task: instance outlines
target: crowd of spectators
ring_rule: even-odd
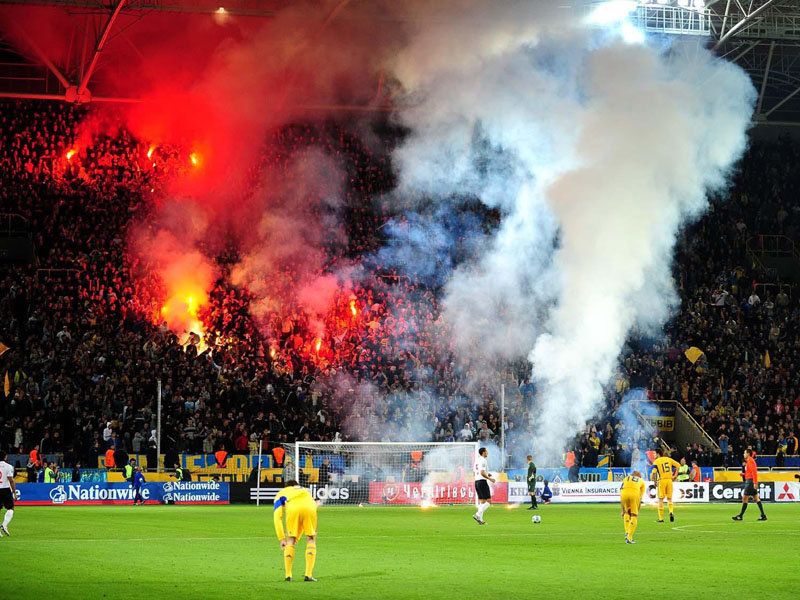
[[[35,263],[2,266],[0,341],[11,348],[1,360],[9,382],[0,440],[9,450],[26,454],[36,445],[41,453],[63,452],[66,464],[96,465],[111,446],[129,453],[151,453],[154,446],[156,382],[161,381],[164,447],[172,451],[210,453],[224,446],[229,452],[249,452],[262,436],[268,446],[303,439],[357,438],[370,435],[381,420],[390,419],[397,424],[397,435],[420,430],[426,415],[409,400],[425,393],[414,377],[415,370],[426,369],[428,381],[453,382],[452,363],[432,360],[439,353],[435,294],[393,274],[382,274],[341,289],[320,325],[298,306],[266,314],[259,323],[251,315],[252,293],[230,284],[225,263],[231,256],[220,257],[220,273],[200,314],[206,329],[204,339],[177,334],[154,319],[153,285],[142,284],[141,265],[125,250],[130,225],[147,219],[162,185],[180,169],[177,153],[138,142],[122,129],[109,135],[83,133],[84,110],[54,103],[6,103],[0,117],[0,165],[3,173],[2,210],[26,218],[36,249]],[[315,144],[338,156],[351,180],[344,208],[348,243],[331,261],[373,251],[379,244],[380,217],[365,200],[379,194],[391,178],[385,161],[339,129],[294,126],[278,132],[270,142],[270,159],[288,164],[291,153]],[[351,404],[341,376],[347,372],[361,396],[366,420],[340,418]],[[442,382],[437,392],[453,397],[457,386]],[[489,422],[498,431],[496,410]],[[408,403],[386,400],[402,396]],[[325,339],[315,330],[329,331]]]
[[[624,425],[613,416],[630,387],[646,387],[650,398],[680,401],[718,446],[676,448],[676,454],[698,459],[701,464],[739,466],[744,448],[751,447],[759,454],[778,455],[778,460],[800,453],[797,441],[800,411],[800,326],[800,306],[795,278],[800,274],[800,264],[789,261],[788,273],[769,270],[770,262],[762,260],[762,251],[781,244],[788,249],[800,236],[800,204],[796,194],[800,186],[799,146],[787,137],[776,142],[754,144],[740,164],[730,189],[711,198],[708,214],[684,230],[679,240],[673,269],[681,304],[665,328],[664,339],[630,342],[619,374],[608,390],[608,417],[592,424],[578,445],[586,452],[590,430],[597,429],[601,450],[619,454],[632,451],[630,443],[619,443],[631,434],[618,435]],[[685,354],[688,348],[696,348],[704,353],[695,363]],[[652,444],[646,439],[640,447]]]
[[[201,313],[205,339],[174,332],[153,317],[156,299],[143,292],[141,265],[125,250],[131,224],[146,221],[165,182],[185,168],[180,149],[153,148],[119,128],[110,135],[85,131],[86,110],[56,103],[4,103],[0,112],[0,205],[3,213],[23,215],[37,252],[31,264],[0,265],[0,341],[11,349],[0,357],[8,393],[1,407],[0,444],[12,452],[64,453],[64,465],[94,466],[110,447],[130,454],[154,452],[156,381],[161,381],[164,447],[171,453],[251,452],[260,438],[269,446],[299,440],[432,438],[437,441],[499,441],[501,425],[496,381],[470,385],[475,378],[450,355],[435,290],[397,273],[379,271],[337,290],[331,308],[320,318],[289,302],[254,319],[252,292],[230,282],[229,266],[236,262],[237,248],[217,257],[220,274]],[[586,467],[607,453],[619,464],[629,463],[653,438],[619,415],[623,397],[631,387],[647,387],[652,398],[680,400],[719,445],[718,451],[697,446],[679,452],[704,464],[728,463],[749,444],[760,453],[797,453],[797,419],[800,406],[798,304],[793,286],[783,285],[754,263],[747,247],[764,234],[781,234],[797,240],[800,212],[792,193],[800,184],[797,145],[757,145],[743,162],[731,190],[713,199],[709,213],[681,234],[674,271],[682,303],[660,341],[630,341],[617,378],[607,388],[607,410],[577,438],[576,449]],[[340,126],[286,127],[271,142],[270,159],[288,164],[292,153],[313,145],[337,157],[346,174],[344,212],[348,243],[331,251],[326,269],[379,249],[385,218],[370,200],[392,187],[388,158],[362,144]],[[515,440],[534,419],[524,365],[511,365],[500,379],[510,387],[506,399],[506,437]],[[691,363],[683,353],[689,346],[703,350],[703,360]]]

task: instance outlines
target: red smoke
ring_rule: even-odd
[[[115,25],[88,87],[93,96],[135,97],[137,104],[94,104],[66,158],[91,145],[100,132],[111,136],[122,123],[142,145],[140,167],[162,181],[154,188],[156,205],[148,220],[131,232],[130,259],[156,274],[162,285],[156,286],[150,278],[140,281],[160,303],[159,315],[177,332],[198,328],[198,318],[218,271],[213,258],[232,242],[240,251],[241,262],[233,268],[233,283],[248,286],[255,295],[252,305],[258,318],[294,302],[307,311],[311,328],[320,339],[315,352],[325,354],[323,323],[342,285],[337,278],[322,274],[326,263],[325,243],[343,243],[343,234],[335,217],[341,198],[344,176],[334,158],[321,151],[293,151],[269,148],[270,141],[289,123],[319,121],[330,116],[324,107],[344,103],[365,105],[374,99],[381,63],[396,38],[393,25],[381,20],[360,18],[346,2],[299,2],[279,9],[274,17],[261,18],[220,15],[124,11]],[[79,81],[81,57],[76,40],[87,39],[89,48],[105,16],[73,12],[58,8],[8,6],[0,9],[0,26],[34,60],[39,52],[49,57],[73,83]],[[323,203],[330,208],[330,222],[319,222],[316,209]],[[288,160],[288,167],[274,164]]]

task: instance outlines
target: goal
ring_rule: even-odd
[[[294,446],[295,479],[310,489],[315,499],[323,503],[348,504],[432,505],[437,504],[470,504],[475,502],[475,497],[472,470],[478,447],[478,443],[388,442],[296,442]]]

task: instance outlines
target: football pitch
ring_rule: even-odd
[[[677,505],[675,523],[657,524],[654,507],[643,508],[635,545],[626,545],[617,505],[549,505],[535,511],[494,506],[486,513],[487,525],[481,527],[471,520],[471,507],[441,507],[433,509],[323,506],[319,512],[319,542],[314,584],[303,582],[303,551],[298,551],[294,567],[295,582],[283,582],[282,556],[273,532],[271,506],[18,507],[10,529],[13,537],[0,539],[0,599],[143,598],[448,598],[563,598],[581,592],[588,598],[723,598],[727,597],[798,598],[800,583],[797,548],[800,543],[800,505],[767,504],[768,522],[756,522],[757,508],[751,506],[742,523],[730,521],[738,504]],[[541,524],[531,524],[533,513],[542,515]]]

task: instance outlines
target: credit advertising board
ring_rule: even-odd
[[[713,502],[734,502],[738,503],[742,501],[742,497],[744,490],[744,483],[724,482],[711,482],[709,485],[709,499]],[[775,482],[759,482],[758,487],[758,493],[761,500],[767,502],[771,502],[775,500]]]

